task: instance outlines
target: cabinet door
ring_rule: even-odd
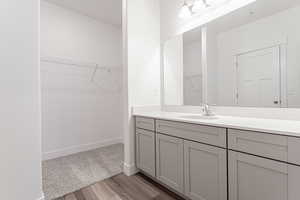
[[[153,132],[140,129],[136,129],[136,155],[137,167],[143,171],[154,177],[155,177],[155,133]]]
[[[171,188],[183,194],[183,177],[184,173],[183,168],[183,140],[177,138],[159,134],[156,134],[156,148],[157,162],[156,160],[157,179]]]
[[[288,180],[288,200],[299,200],[300,194],[300,167],[298,166],[292,165],[288,165],[288,175],[289,173]]]
[[[288,137],[288,162],[291,163],[295,164],[300,165],[300,138],[290,137]]]
[[[230,196],[229,200],[288,200],[288,165],[284,163],[249,155],[246,154],[229,151],[229,192]]]
[[[185,195],[193,200],[227,200],[227,171],[226,150],[219,148],[198,143],[188,141],[184,141],[184,151],[185,163],[184,167],[185,171]]]

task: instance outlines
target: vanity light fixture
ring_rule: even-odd
[[[192,6],[192,12],[194,13],[198,13],[205,10],[209,5],[207,4],[205,0],[195,0]]]
[[[184,19],[191,17],[192,15],[190,8],[185,0],[184,3],[180,10],[179,14],[179,18]]]
[[[222,4],[226,2],[231,0],[184,0],[184,2],[179,12],[179,18],[184,19],[192,17],[194,15],[200,14],[204,12],[211,7],[214,7]]]

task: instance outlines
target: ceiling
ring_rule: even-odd
[[[270,16],[287,9],[300,5],[300,0],[257,0],[257,1],[244,7],[233,12],[225,16],[219,18],[212,22],[208,24],[208,27],[218,33],[222,32],[241,26],[241,25],[250,23],[265,17]]]
[[[57,5],[72,9],[83,14],[103,22],[115,25],[121,25],[122,21],[122,0],[47,0],[48,2],[53,3]]]

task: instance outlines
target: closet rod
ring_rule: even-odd
[[[73,61],[69,59],[60,58],[50,57],[42,57],[39,59],[43,62],[53,63],[60,64],[68,65],[72,66],[88,68],[93,68],[91,69],[99,68],[103,68],[107,69],[107,67],[99,67],[98,64],[94,63],[90,63],[84,62]]]
[[[41,57],[40,60],[42,62],[54,63],[59,64],[68,65],[78,67],[88,68],[93,69],[92,78],[91,76],[91,81],[93,82],[98,69],[103,69],[109,72],[111,72],[111,71],[110,67],[101,67],[97,65],[99,64],[93,63],[81,62],[77,62],[67,59],[62,58],[48,57]]]

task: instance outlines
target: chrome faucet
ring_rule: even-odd
[[[205,103],[203,105],[203,111],[205,116],[214,116],[214,114],[211,110],[209,105]]]

